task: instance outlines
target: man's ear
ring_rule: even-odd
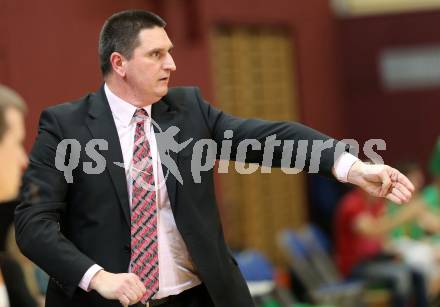
[[[121,77],[125,77],[126,73],[125,67],[126,65],[126,60],[124,56],[118,52],[113,52],[110,57],[110,62],[112,66],[113,71]]]

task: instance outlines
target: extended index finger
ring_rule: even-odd
[[[398,171],[396,169],[397,175],[396,181],[401,184],[409,190],[409,191],[414,192],[415,188],[411,181],[404,175]]]

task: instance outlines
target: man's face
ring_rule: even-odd
[[[21,181],[22,173],[28,162],[26,154],[23,145],[25,133],[23,114],[14,108],[8,108],[5,113],[5,117],[7,129],[0,142],[0,202],[11,200],[17,196]]]
[[[141,101],[150,101],[155,102],[167,94],[168,90],[168,84],[171,72],[176,70],[175,64],[170,52],[173,46],[164,29],[160,27],[154,27],[153,29],[142,29],[138,36],[139,46],[134,49],[132,56],[126,63],[126,81]]]

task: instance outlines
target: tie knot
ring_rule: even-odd
[[[145,121],[148,117],[148,115],[147,111],[142,108],[136,110],[133,116],[134,120],[137,122]]]

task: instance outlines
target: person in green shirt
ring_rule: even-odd
[[[391,218],[396,217],[402,210],[406,210],[410,206],[418,206],[425,207],[425,203],[422,198],[421,194],[421,190],[425,182],[423,172],[421,168],[417,163],[411,162],[403,162],[405,163],[400,163],[399,170],[409,177],[415,186],[414,197],[410,204],[404,207],[398,204],[389,201],[386,207],[387,215]],[[424,230],[419,224],[421,214],[418,214],[416,217],[405,223],[393,228],[389,233],[389,240],[398,240],[404,238],[408,238],[416,240],[422,239],[424,235]],[[418,211],[421,213],[422,210]]]
[[[422,191],[422,197],[427,206],[429,210],[434,216],[425,216],[423,220],[424,224],[429,227],[429,229],[435,236],[435,241],[440,244],[440,137],[439,137],[435,146],[430,163],[429,168],[430,172],[433,177],[433,182]]]
[[[424,183],[423,174],[421,169],[416,163],[409,163],[403,164],[400,170],[413,182],[416,189],[414,193],[414,199],[406,206],[420,206],[423,208],[415,218],[408,222],[392,229],[389,234],[389,242],[388,247],[398,252],[406,263],[426,276],[430,289],[430,293],[438,293],[440,290],[440,196],[440,138],[439,138],[433,151],[429,166],[429,170],[433,178],[433,182],[422,189]],[[387,207],[388,214],[391,218],[396,217],[399,212],[407,209],[397,204],[389,203]]]
[[[407,175],[414,184],[416,189],[412,203],[422,203],[426,208],[416,221],[414,220],[403,225],[395,228],[390,232],[390,240],[397,240],[405,237],[416,240],[421,240],[429,237],[440,243],[440,136],[433,151],[429,167],[429,171],[433,177],[432,183],[421,190],[424,181],[422,171],[418,165],[414,163],[405,163],[400,169],[403,173]],[[388,208],[388,215],[394,216],[401,210],[402,206],[393,203],[389,203]],[[421,189],[419,193],[417,192]]]

